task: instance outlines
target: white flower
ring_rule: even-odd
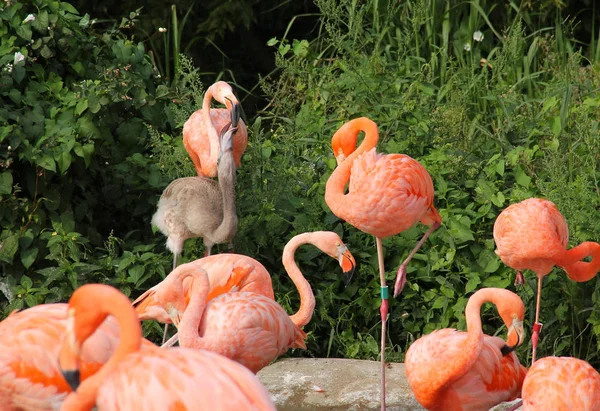
[[[479,42],[481,42],[484,38],[484,34],[480,31],[479,30],[473,33],[473,40]]]
[[[25,56],[20,52],[15,52],[14,57],[14,64],[15,66],[21,62],[25,60]]]
[[[27,23],[33,21],[37,20],[36,19],[36,18],[33,14],[29,14],[23,21],[23,23]]]
[[[167,28],[160,27],[158,30],[159,32],[164,33],[167,31]]]
[[[463,47],[465,51],[469,52],[471,50],[471,46],[470,43],[465,43]]]

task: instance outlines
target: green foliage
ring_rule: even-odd
[[[250,141],[237,176],[236,198],[240,222],[234,251],[255,257],[272,273],[276,297],[290,314],[299,306],[297,292],[281,266],[282,248],[293,235],[306,231],[333,230],[341,235],[359,263],[353,282],[344,289],[338,263],[311,246],[301,247],[295,258],[312,285],[318,305],[307,330],[309,351],[295,351],[294,355],[377,358],[380,327],[378,273],[374,239],[335,217],[324,202],[325,183],[336,165],[329,142],[336,129],[351,118],[367,115],[379,124],[381,153],[405,153],[425,164],[435,183],[437,207],[445,221],[408,265],[408,282],[401,298],[391,301],[387,359],[399,361],[413,340],[440,327],[465,327],[464,310],[468,297],[480,287],[512,287],[513,273],[495,256],[492,229],[496,217],[507,205],[535,195],[553,200],[568,220],[572,246],[584,240],[600,240],[600,173],[598,40],[593,29],[588,45],[574,36],[582,31],[576,19],[563,29],[562,4],[543,1],[522,4],[487,2],[317,0],[322,15],[313,37],[294,39],[292,27],[301,19],[293,17],[283,36],[268,34],[278,72],[260,80],[269,104],[248,122]],[[219,36],[226,37],[233,26],[215,24],[234,17],[245,29],[262,20],[251,1],[228,2],[202,12],[215,20],[192,26],[185,23],[198,15],[191,3],[179,4],[180,10],[158,7],[147,22],[139,9],[101,31],[87,13],[82,17],[71,5],[56,1],[31,0],[5,5],[0,11],[0,213],[0,261],[2,267],[0,308],[5,315],[15,308],[66,300],[74,288],[88,282],[109,282],[134,297],[164,277],[172,258],[163,245],[165,237],[151,231],[150,220],[162,189],[174,178],[195,174],[179,135],[184,122],[202,104],[203,76],[219,77],[227,70],[206,60],[196,70],[190,58],[177,54],[202,39],[213,47]],[[539,354],[576,355],[598,366],[600,342],[599,279],[579,285],[566,279],[563,270],[555,269],[544,281],[541,319],[545,322]],[[384,241],[388,282],[426,228],[420,225]],[[533,324],[535,276],[526,273],[527,285],[518,291],[527,305],[526,326]],[[204,251],[200,240],[188,240],[180,262],[195,260]],[[483,314],[486,333],[493,334],[502,326],[494,310],[487,306]],[[144,35],[154,52],[154,61],[141,43],[131,40],[131,32]],[[162,332],[157,323],[145,324],[145,333],[154,339]],[[524,345],[518,353],[526,360],[531,347]],[[265,16],[287,9],[274,5]],[[168,27],[167,35],[154,33],[158,27]]]
[[[65,2],[32,0],[5,4],[0,13],[0,100],[0,199],[0,258],[4,270],[0,282],[8,304],[2,304],[3,312],[44,302],[65,301],[75,287],[87,282],[110,282],[127,291],[127,287],[138,288],[153,275],[164,275],[164,270],[157,256],[150,252],[155,246],[138,243],[150,231],[147,223],[155,205],[154,196],[166,181],[158,166],[145,155],[150,138],[143,123],[151,124],[155,129],[168,130],[172,120],[164,114],[169,101],[142,44],[130,41],[117,29],[102,33],[94,30],[94,22]],[[109,236],[120,244],[110,249],[103,243]],[[128,242],[112,237],[112,230]]]
[[[526,10],[503,10],[501,25],[491,25],[492,3],[474,2],[445,7],[438,1],[394,2],[371,1],[363,2],[320,0],[323,34],[297,52],[289,52],[301,41],[272,38],[280,76],[263,80],[263,88],[271,97],[272,128],[286,138],[272,148],[286,164],[276,170],[287,170],[288,157],[294,157],[302,170],[318,169],[303,186],[311,188],[302,194],[287,190],[288,198],[302,198],[303,208],[296,211],[304,220],[322,222],[322,228],[344,232],[344,239],[360,264],[353,285],[340,294],[317,278],[310,280],[317,291],[317,313],[308,328],[319,336],[310,348],[336,356],[376,358],[377,353],[369,348],[380,332],[376,250],[373,239],[337,219],[323,204],[324,185],[335,164],[327,146],[334,131],[351,117],[367,116],[379,123],[380,139],[378,151],[407,153],[424,164],[435,182],[437,207],[445,221],[408,266],[408,283],[400,299],[390,302],[389,358],[400,359],[414,338],[442,327],[465,327],[464,310],[468,296],[480,287],[512,287],[513,273],[495,256],[492,229],[496,217],[507,205],[535,195],[555,201],[569,222],[572,246],[584,240],[599,240],[600,222],[598,179],[600,172],[597,113],[599,65],[584,66],[579,50],[561,54],[572,40],[560,32],[561,40],[543,33],[543,27],[537,27],[528,35],[531,19]],[[599,296],[596,279],[582,285],[570,282],[559,268],[545,280],[541,317],[546,324],[538,350],[545,354],[577,355],[600,365],[596,352],[600,327],[595,303]],[[384,241],[388,281],[425,230],[421,225]],[[519,291],[527,305],[527,326],[533,323],[535,277],[527,273],[528,287]],[[501,324],[492,310],[485,310],[486,330],[491,335]],[[526,346],[519,351],[525,360],[531,348]],[[292,229],[300,231],[307,227],[296,223]],[[480,29],[484,38],[473,34]]]

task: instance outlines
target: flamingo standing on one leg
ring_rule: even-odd
[[[230,291],[250,292],[260,294],[274,301],[271,276],[262,264],[248,256],[233,254],[220,254],[196,260],[200,267],[207,271],[211,288],[207,298],[207,302],[217,296]],[[322,232],[318,231],[296,235],[284,247],[282,261],[285,269],[301,294],[305,293],[305,298],[301,302],[301,311],[311,313],[314,308],[314,298],[311,293],[304,292],[305,289],[310,290],[310,286],[303,276],[294,259],[295,252],[301,245],[312,244],[333,258],[337,259],[345,275],[344,282],[349,283],[355,264],[354,258],[337,234],[333,232]],[[141,295],[133,303],[141,320],[153,319],[165,323],[171,323],[168,311],[156,300],[156,293],[161,289],[169,287],[169,275],[166,279]],[[180,305],[186,306],[193,294],[191,284],[191,278],[183,279]],[[306,325],[310,320],[310,316],[296,314],[291,317],[293,322],[299,327]],[[169,346],[174,344],[178,338],[176,334],[164,345]]]
[[[70,298],[66,333],[58,358],[58,363],[65,379],[74,390],[64,401],[61,411],[90,410],[96,405],[99,411],[118,410],[198,410],[202,409],[259,410],[276,410],[267,391],[253,374],[235,362],[211,352],[181,348],[162,350],[157,347],[140,351],[142,339],[141,327],[136,314],[127,297],[110,286],[98,284],[88,284],[77,289]],[[113,356],[99,371],[80,383],[80,362],[81,348],[108,315],[114,315],[119,325],[121,340]]]
[[[600,410],[600,374],[585,361],[570,357],[545,357],[535,362],[529,370],[523,384],[522,393],[523,411],[544,411],[548,410],[559,411],[595,411]]]
[[[561,266],[572,280],[579,282],[587,281],[594,277],[600,269],[600,244],[593,242],[585,242],[567,251],[568,239],[568,225],[556,206],[550,201],[537,198],[531,198],[509,206],[501,212],[494,223],[493,234],[497,249],[496,253],[504,264],[518,271],[515,284],[523,284],[522,270],[529,269],[536,273],[538,280],[535,321],[532,336],[532,365],[536,359],[537,344],[542,325],[539,320],[542,278],[549,273],[555,265]],[[593,256],[592,262],[584,262],[580,260],[588,256]]]
[[[440,226],[442,219],[433,204],[434,190],[431,177],[423,166],[411,157],[401,154],[378,155],[375,148],[378,141],[378,126],[370,119],[363,117],[346,122],[332,137],[332,146],[338,165],[326,183],[325,201],[334,214],[362,231],[375,236],[377,245],[382,300],[380,311],[382,322],[381,347],[381,409],[385,411],[385,350],[386,324],[388,309],[388,290],[386,286],[382,238],[397,234],[408,229],[419,221],[431,227],[400,266],[395,286],[394,297],[400,293],[406,280],[406,268],[407,264],[429,235]],[[361,131],[365,132],[364,140],[356,150],[358,135]],[[349,182],[348,195],[343,191]]]
[[[199,176],[210,177],[217,177],[217,166],[220,150],[219,133],[234,117],[234,111],[238,109],[239,103],[230,85],[223,81],[218,81],[209,87],[205,93],[202,108],[192,114],[183,126],[183,143],[185,148],[192,160]],[[241,158],[247,147],[247,129],[245,123],[238,118],[230,123],[232,127],[237,127],[237,131],[233,137],[233,151],[236,167],[241,166]],[[211,109],[210,105],[213,98],[222,104],[226,105],[227,109]]]
[[[519,396],[527,370],[521,365],[513,350],[524,341],[523,330],[524,304],[516,294],[508,290],[495,288],[485,288],[479,290],[470,297],[466,309],[467,332],[462,332],[449,328],[438,330],[420,338],[411,345],[406,354],[405,364],[408,383],[420,404],[428,410],[443,411],[486,410],[501,402],[514,399]],[[483,335],[480,314],[480,308],[486,302],[493,302],[497,307],[499,313],[508,329],[507,342],[497,337]]]

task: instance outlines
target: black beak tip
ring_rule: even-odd
[[[237,127],[241,116],[241,107],[239,103],[233,103],[232,105],[231,120],[231,125],[233,128]]]
[[[62,374],[65,379],[73,391],[76,391],[80,384],[80,372],[77,368],[77,370],[63,370],[61,369]]]
[[[354,274],[355,268],[354,264],[350,270],[343,273],[344,279],[344,285],[346,288],[349,284]]]
[[[510,346],[505,344],[501,349],[502,356],[506,356],[508,355],[516,349],[516,346]]]

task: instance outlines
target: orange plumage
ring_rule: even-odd
[[[496,253],[505,264],[518,271],[516,285],[523,282],[521,271],[528,269],[536,273],[538,280],[538,287],[536,299],[536,310],[534,330],[532,334],[532,363],[535,363],[538,337],[541,326],[539,319],[542,280],[552,269],[556,265],[564,268],[569,278],[577,282],[587,281],[594,277],[600,269],[600,245],[594,242],[585,242],[571,249],[566,249],[569,239],[567,223],[557,207],[550,201],[537,198],[531,198],[518,203],[511,205],[502,211],[494,223],[493,234],[497,249]],[[588,256],[592,256],[592,262],[580,261]]]
[[[220,150],[219,133],[231,120],[231,113],[232,105],[239,103],[230,86],[226,82],[220,81],[209,87],[204,96],[202,108],[192,114],[183,126],[183,143],[194,164],[198,175],[208,177],[217,177],[217,163]],[[245,123],[240,119],[238,129],[233,138],[233,154],[237,168],[241,165],[241,158],[247,147],[247,129]],[[213,98],[222,104],[226,105],[227,109],[211,109],[210,105]]]
[[[37,306],[12,314],[0,323],[0,407],[3,411],[22,410],[56,410],[71,390],[61,375],[57,362],[59,348],[67,328],[67,304],[47,304]],[[108,318],[82,347],[81,358],[81,379],[84,380],[97,371],[112,355],[119,340],[119,332],[115,318]]]
[[[69,302],[69,317],[65,335],[58,357],[58,364],[65,378],[74,389],[67,397],[62,406],[61,411],[90,410],[96,405],[99,411],[116,410],[142,410],[146,411],[215,409],[248,410],[276,410],[267,391],[253,374],[235,362],[211,352],[181,348],[162,350],[154,346],[140,352],[142,340],[140,323],[128,299],[116,289],[106,285],[89,284],[76,289]],[[79,371],[81,347],[107,315],[113,315],[118,321],[121,340],[111,359],[98,371],[80,384]]]
[[[523,384],[522,392],[523,406],[523,411],[596,411],[600,410],[600,374],[586,362],[576,358],[568,357],[544,357],[532,365]]]
[[[454,329],[442,329],[422,337],[412,344],[406,354],[405,365],[408,382],[419,403],[429,410],[449,411],[486,410],[501,402],[511,400],[519,396],[526,371],[513,352],[503,355],[502,349],[510,351],[523,342],[522,322],[524,315],[524,304],[517,295],[507,290],[494,288],[484,288],[473,294],[466,306],[467,332],[461,332]],[[509,330],[507,344],[501,338],[484,335],[481,328],[480,309],[484,302],[494,303]]]

